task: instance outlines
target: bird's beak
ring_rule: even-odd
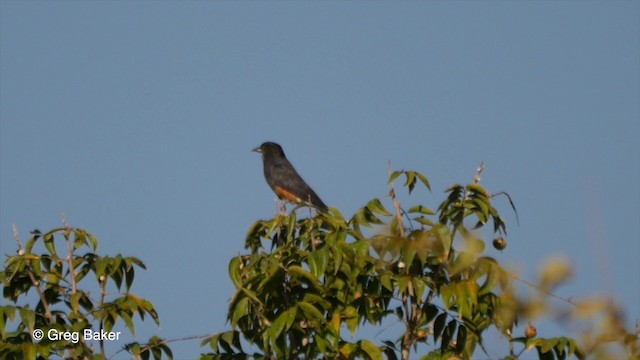
[[[257,147],[252,150],[254,152],[262,153],[262,149],[261,147]]]

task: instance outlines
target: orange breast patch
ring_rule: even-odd
[[[292,193],[280,187],[276,187],[275,190],[276,195],[281,199],[296,203],[299,203],[303,201],[298,197]]]

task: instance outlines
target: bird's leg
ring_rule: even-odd
[[[281,215],[286,215],[286,200],[282,200],[277,197],[274,199],[275,211],[276,216]]]

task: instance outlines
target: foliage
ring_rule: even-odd
[[[96,253],[98,242],[95,236],[82,229],[65,226],[45,233],[35,230],[23,249],[17,235],[18,253],[7,258],[4,269],[0,274],[0,281],[3,287],[3,297],[14,305],[0,305],[0,359],[42,359],[51,357],[103,359],[107,357],[104,334],[115,331],[114,326],[121,320],[127,330],[135,336],[135,315],[143,321],[147,315],[159,326],[159,316],[150,302],[130,292],[134,280],[136,268],[146,269],[142,261],[134,257],[114,256],[101,256]],[[145,346],[134,342],[125,346],[126,350],[137,358],[148,359],[152,353],[154,359],[159,359],[163,353],[172,358],[171,350],[161,339],[154,337]],[[68,338],[51,338],[48,334],[60,334],[67,333]],[[35,253],[39,243],[44,249],[45,253]],[[92,296],[91,289],[100,294],[97,299]],[[99,340],[99,351],[91,340]],[[32,288],[38,297],[27,295]],[[43,338],[37,342],[38,330]],[[29,300],[38,300],[34,307]],[[61,246],[65,250],[60,253]]]
[[[483,337],[490,328],[502,333],[509,349],[504,359],[516,359],[528,350],[536,349],[540,359],[585,358],[585,351],[574,339],[565,337],[545,338],[530,334],[531,338],[513,338],[513,330],[522,316],[530,320],[530,303],[519,298],[514,288],[515,277],[485,252],[486,244],[480,234],[489,223],[491,236],[507,236],[506,224],[492,203],[493,197],[479,182],[479,173],[474,182],[465,186],[455,185],[446,190],[447,195],[435,212],[429,206],[417,204],[404,211],[395,193],[394,181],[402,176],[410,195],[418,185],[430,190],[429,180],[423,175],[412,171],[396,171],[389,175],[391,207],[374,198],[347,220],[337,209],[299,220],[296,211],[257,222],[248,230],[245,246],[250,252],[233,258],[229,265],[229,275],[236,289],[230,302],[228,314],[231,330],[209,336],[201,344],[209,346],[212,352],[202,355],[201,359],[316,359],[323,358],[346,359],[409,359],[421,354],[421,359],[469,359],[479,352],[482,357],[496,357],[484,347]],[[394,321],[403,325],[401,336],[376,343],[356,336],[362,326],[381,327],[383,321]],[[551,270],[546,279],[548,285],[559,284],[561,275]]]
[[[348,220],[336,209],[299,219],[296,210],[254,223],[246,236],[247,253],[233,258],[229,264],[229,275],[236,288],[229,305],[228,318],[232,329],[220,333],[169,340],[151,337],[146,344],[130,343],[110,356],[126,351],[138,359],[173,357],[167,342],[204,338],[201,344],[212,349],[200,359],[420,359],[427,360],[489,358],[518,359],[535,352],[539,359],[627,358],[640,359],[639,333],[626,331],[623,313],[611,299],[594,298],[577,301],[555,295],[552,291],[573,274],[568,260],[553,258],[543,265],[537,283],[522,280],[486,253],[487,237],[498,251],[506,249],[507,225],[492,203],[497,195],[509,195],[503,192],[492,195],[479,183],[482,166],[471,184],[450,186],[436,210],[420,203],[403,209],[393,183],[402,178],[409,197],[420,187],[430,191],[430,183],[424,175],[411,171],[391,172],[389,197],[371,200]],[[43,234],[36,229],[23,248],[16,232],[17,255],[8,256],[0,276],[4,298],[13,304],[0,306],[0,359],[88,358],[107,359],[106,341],[96,341],[42,338],[34,340],[35,329],[59,333],[108,332],[120,327],[135,335],[135,318],[150,317],[159,325],[159,316],[150,302],[131,293],[136,268],[146,269],[143,263],[135,257],[97,255],[98,240],[87,231],[66,225]],[[533,322],[543,317],[585,322],[578,340],[565,336],[539,336]],[[486,349],[484,340],[490,331],[499,333],[505,343],[504,350]],[[363,338],[360,329],[377,328],[386,338],[381,341]],[[522,322],[529,324],[521,336],[513,336]],[[402,331],[391,334],[386,324],[400,325]],[[516,288],[525,284],[529,294],[523,298]],[[550,300],[562,303],[566,308],[556,309]]]

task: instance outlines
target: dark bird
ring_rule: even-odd
[[[303,203],[310,205],[323,212],[327,212],[328,208],[318,196],[301,177],[286,157],[280,145],[272,142],[265,142],[259,147],[252,150],[262,154],[265,178],[268,184],[276,194],[279,199],[299,204]]]

